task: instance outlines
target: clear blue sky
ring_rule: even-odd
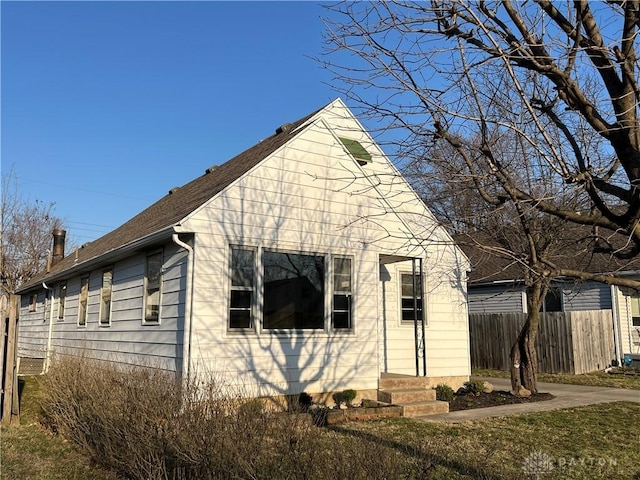
[[[1,149],[3,174],[13,167],[23,194],[29,198],[56,202],[55,213],[64,219],[71,240],[77,244],[93,240],[132,217],[176,186],[181,185],[204,173],[208,166],[222,163],[272,133],[278,125],[302,117],[332,100],[336,95],[327,84],[332,77],[310,58],[321,54],[323,26],[320,17],[327,13],[319,4],[308,2],[13,2],[1,1]]]

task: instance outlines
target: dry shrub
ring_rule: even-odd
[[[111,364],[80,358],[56,358],[45,380],[45,397],[42,404],[44,423],[73,442],[96,462],[130,479],[226,479],[251,478],[307,479],[340,477],[356,479],[383,478],[410,478],[415,476],[415,462],[409,461],[406,451],[380,443],[313,427],[309,415],[273,412],[266,409],[262,399],[245,399],[242,392],[216,381],[215,375],[210,375],[204,380],[181,382],[171,373],[149,368],[135,367],[119,368]]]

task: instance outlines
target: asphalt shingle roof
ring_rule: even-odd
[[[640,271],[640,258],[625,260],[618,259],[607,253],[599,253],[594,247],[593,239],[589,234],[591,228],[571,225],[566,228],[573,232],[573,239],[568,234],[563,248],[547,257],[560,268],[578,270],[593,274]],[[526,267],[514,255],[501,254],[496,247],[501,247],[496,242],[482,235],[456,235],[455,240],[465,253],[471,262],[471,271],[469,277],[469,284],[475,284],[513,280],[518,281],[523,280]]]

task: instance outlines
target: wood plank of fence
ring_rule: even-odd
[[[610,311],[589,311],[591,312],[573,312],[571,316],[572,331],[574,332],[572,348],[574,353],[575,370],[577,374],[603,369],[610,364],[614,354],[613,347],[614,341],[613,337],[612,316]],[[575,315],[579,313],[583,315]]]
[[[613,354],[613,336],[611,311],[596,311],[562,312],[547,313],[542,316],[539,328],[537,344],[538,366],[539,371],[547,373],[572,373],[579,374],[602,369],[609,365]],[[472,368],[508,370],[510,363],[510,350],[526,320],[526,313],[502,313],[500,314],[473,314],[469,315],[470,327],[470,347]]]

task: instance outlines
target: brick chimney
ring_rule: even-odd
[[[65,243],[66,231],[61,229],[55,229],[52,231],[53,239],[53,247],[51,263],[52,267],[61,261],[64,257]]]

